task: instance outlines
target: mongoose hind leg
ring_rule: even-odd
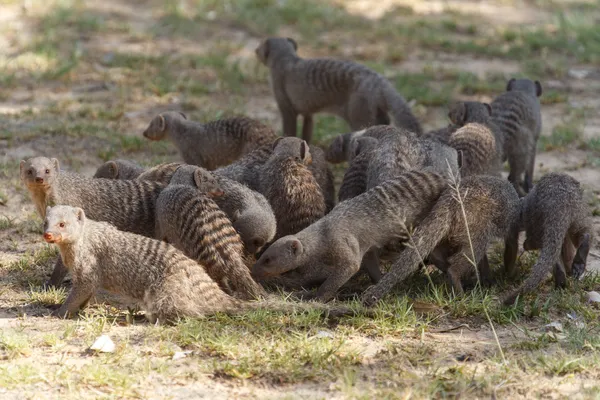
[[[553,271],[553,275],[554,283],[556,288],[565,288],[567,284],[567,275],[565,269],[565,267],[561,259],[554,264]]]
[[[302,137],[302,139],[306,141],[309,145],[311,143],[313,132],[313,119],[312,114],[307,114],[303,116]]]
[[[289,108],[280,108],[282,116],[283,124],[283,136],[290,136],[295,137],[297,133],[297,114],[294,110],[292,106]]]
[[[48,281],[44,283],[44,288],[55,287],[59,287],[62,283],[64,279],[68,272],[67,268],[65,267],[61,256],[59,255],[55,263],[53,271]]]
[[[524,184],[522,180],[523,175],[525,171],[526,163],[526,154],[522,153],[517,154],[509,154],[508,160],[510,168],[510,172],[508,178],[509,182],[511,182],[520,197],[524,197],[526,195],[526,191],[524,189]]]
[[[480,281],[481,286],[487,288],[491,287],[495,284],[495,280],[492,274],[488,258],[486,253],[478,264],[478,269]]]
[[[587,257],[589,253],[591,239],[591,235],[588,233],[584,233],[578,241],[579,246],[578,247],[573,260],[571,269],[572,275],[575,279],[579,279],[582,276],[586,269]]]
[[[569,236],[568,232],[563,241],[561,249],[561,256],[562,264],[564,271],[566,275],[572,276],[572,266],[574,258],[575,258],[576,248],[571,239],[570,234]]]
[[[506,275],[511,279],[515,278],[518,272],[516,268],[516,262],[518,251],[518,244],[519,232],[517,226],[511,230],[508,236],[505,240],[504,259],[504,271]]]
[[[377,283],[381,280],[382,274],[379,265],[379,257],[376,250],[371,250],[366,253],[363,258],[361,265],[361,269],[365,270],[373,283]]]

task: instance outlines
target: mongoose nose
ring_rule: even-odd
[[[43,183],[44,181],[44,179],[40,177],[36,177],[35,180],[36,183]]]
[[[47,241],[51,241],[53,240],[53,236],[52,233],[48,232],[45,232],[43,235],[44,239]]]

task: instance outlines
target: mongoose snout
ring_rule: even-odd
[[[47,243],[56,243],[60,242],[60,235],[56,235],[53,233],[49,232],[45,232],[43,235],[44,239]]]

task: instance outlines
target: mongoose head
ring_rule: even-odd
[[[522,91],[527,92],[538,97],[540,97],[542,93],[542,87],[540,81],[533,81],[529,79],[519,79],[511,78],[507,84],[506,91]]]
[[[60,205],[53,207],[47,207],[46,211],[46,215],[44,223],[44,231],[43,235],[44,239],[47,243],[72,243],[78,240],[81,236],[85,221],[85,214],[83,209],[69,206]]]
[[[457,102],[452,104],[449,109],[448,117],[453,124],[461,127],[471,122],[482,123],[486,123],[492,114],[491,106],[487,103],[474,102],[468,101],[470,102]]]
[[[375,138],[366,136],[361,136],[363,137],[358,137],[351,140],[349,148],[349,161],[351,161],[360,154],[364,152],[368,151],[376,147],[379,141]]]
[[[303,246],[300,240],[292,234],[279,239],[267,248],[254,265],[251,272],[252,276],[258,280],[276,276],[292,270],[298,267],[302,258]]]
[[[21,179],[27,186],[32,188],[39,187],[49,187],[55,182],[59,173],[59,161],[55,158],[50,159],[45,157],[35,157],[27,160],[22,160],[20,163],[20,175]]]
[[[196,186],[195,176],[196,172],[200,167],[192,165],[182,164],[184,165],[179,166],[173,174],[169,182],[170,185],[177,184],[191,186]]]
[[[327,150],[325,156],[327,161],[333,163],[340,163],[345,161],[349,161],[351,156],[350,152],[350,145],[353,139],[360,136],[364,134],[365,130],[360,130],[362,131],[351,132],[339,135],[332,141]]]
[[[276,231],[276,224],[273,218],[273,223],[268,222],[269,216],[265,215],[263,210],[249,209],[242,213],[238,209],[231,218],[234,229],[238,232],[244,243],[244,247],[249,254],[255,254],[262,250],[262,248],[274,238]],[[257,221],[264,221],[258,224]]]
[[[114,161],[108,161],[100,166],[97,170],[93,177],[96,178],[115,179],[119,179],[119,166],[118,162]]]
[[[281,158],[290,157],[306,165],[312,164],[312,157],[307,142],[299,138],[293,137],[279,137],[273,144],[273,157]]]
[[[205,169],[198,166],[193,173],[193,177],[195,185],[201,192],[205,193],[208,197],[212,198],[219,197],[223,196],[224,192],[219,184],[218,180],[212,173]]]
[[[290,38],[268,38],[262,42],[255,50],[256,55],[259,61],[268,67],[271,60],[277,57],[291,54],[295,56],[298,46],[295,40]]]
[[[143,133],[143,136],[151,140],[155,140],[156,141],[164,139],[168,133],[169,129],[172,129],[173,123],[174,122],[182,120],[187,120],[187,116],[183,112],[169,111],[160,114],[154,117],[151,121],[149,125]]]

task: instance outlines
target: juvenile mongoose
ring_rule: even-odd
[[[93,177],[96,178],[116,179],[129,180],[134,179],[143,172],[145,169],[136,163],[128,160],[117,159],[106,162],[99,167]]]
[[[181,185],[170,185],[162,191],[157,200],[156,207],[156,238],[166,241],[184,252],[184,254],[204,266],[208,275],[224,289],[244,299],[251,299],[256,298],[264,294],[262,287],[251,278],[249,269],[244,262],[244,247],[240,237],[225,214],[214,201],[205,194],[189,186]]]
[[[332,59],[301,59],[296,53],[298,45],[292,38],[268,38],[261,43],[256,50],[257,59],[270,69],[271,86],[282,116],[284,136],[296,136],[296,122],[298,114],[304,116],[302,138],[309,144],[312,138],[313,128],[312,114],[323,112],[331,113],[345,119],[353,130],[359,130],[374,125],[391,123],[388,114],[392,114],[395,123],[418,134],[421,134],[421,127],[404,98],[398,94],[392,85],[385,77],[366,67],[352,62]]]
[[[143,136],[151,140],[160,140],[167,138],[173,142],[178,149],[183,159],[186,163],[200,166],[212,170],[220,166],[227,165],[263,145],[272,143],[277,137],[273,129],[253,119],[245,117],[234,117],[210,122],[203,124],[187,120],[185,113],[170,111],[159,114],[153,118],[147,129],[143,132]]]
[[[565,173],[549,173],[541,178],[526,197],[522,198],[520,227],[526,231],[525,250],[541,249],[539,259],[532,268],[530,275],[519,289],[505,297],[505,304],[513,304],[517,296],[534,291],[543,281],[552,269],[556,287],[565,287],[567,274],[579,278],[585,270],[587,259],[593,236],[591,212],[583,197],[583,190],[577,180]],[[513,269],[507,273],[514,276],[517,272]]]
[[[261,250],[264,245],[270,242],[275,236],[277,224],[273,210],[267,199],[262,194],[247,187],[240,183],[199,167],[187,165],[180,168],[171,180],[171,184],[183,184],[197,187],[203,193],[214,200],[219,207],[230,219],[235,229],[240,235],[248,254],[254,254]]]
[[[456,149],[458,157],[458,162],[461,177],[485,174],[496,175],[500,176],[501,164],[502,164],[501,155],[497,152],[496,141],[492,132],[487,126],[477,123],[470,123],[458,129],[450,136],[449,145]]]
[[[39,214],[44,219],[47,206],[63,204],[83,208],[87,212],[89,217],[99,221],[104,221],[112,223],[119,229],[151,237],[154,235],[154,224],[155,202],[164,185],[156,182],[131,180],[115,180],[99,178],[90,178],[59,170],[59,162],[56,158],[36,157],[26,160],[22,160],[20,164],[20,176],[28,190]],[[53,285],[60,284],[67,272],[58,261],[48,284]]]
[[[352,140],[349,146],[351,155],[349,160],[350,164],[344,175],[338,194],[338,201],[341,202],[357,196],[363,193],[367,190],[367,171],[372,152],[378,144],[378,139],[371,137],[363,136]]]
[[[330,300],[339,288],[351,278],[360,268],[366,253],[382,247],[396,239],[406,239],[410,226],[426,214],[447,185],[446,178],[439,174],[423,171],[412,171],[390,180],[358,196],[340,203],[326,216],[294,235],[282,237],[267,248],[251,270],[254,277],[267,283],[276,283],[292,289],[321,285],[316,293],[316,297],[324,302]],[[366,265],[367,272],[373,277],[379,272]]]
[[[159,182],[166,184],[169,184],[171,179],[173,175],[183,164],[179,162],[171,162],[169,163],[162,163],[155,166],[147,169],[140,174],[136,179],[139,180],[145,180]]]
[[[362,301],[367,305],[372,305],[386,295],[392,288],[418,269],[423,260],[436,250],[442,253],[447,261],[445,266],[435,263],[439,267],[445,269],[456,294],[463,294],[462,279],[467,278],[474,269],[469,259],[475,258],[474,262],[479,265],[484,258],[489,241],[494,237],[506,239],[505,260],[511,264],[516,257],[516,244],[509,239],[518,223],[519,207],[519,198],[512,185],[499,177],[480,175],[466,178],[460,184],[459,190],[463,205],[459,202],[455,188],[447,188],[428,214],[416,228],[411,237],[411,246],[407,246],[393,264],[389,272],[375,285],[366,290],[362,296]],[[463,217],[462,206],[467,218]]]
[[[541,114],[539,97],[542,93],[542,85],[537,81],[532,81],[528,79],[513,79],[507,83],[507,91],[496,97],[491,104],[492,110],[492,120],[497,126],[504,138],[504,153],[508,160],[510,168],[509,179],[519,194],[523,195],[531,189],[535,162],[535,155],[537,143],[541,130]]]
[[[303,308],[298,304],[287,305],[267,300],[259,302],[244,302],[226,294],[209,276],[202,266],[171,245],[164,242],[116,229],[113,225],[88,219],[82,209],[66,206],[55,206],[46,213],[43,237],[49,243],[55,243],[59,248],[64,263],[73,275],[73,286],[65,302],[53,315],[63,317],[71,316],[84,307],[94,293],[101,288],[128,299],[142,308],[151,322],[170,322],[182,317],[197,317],[218,312],[237,313],[253,309],[264,308],[286,311],[293,311]],[[351,313],[345,308],[332,309],[311,303],[310,308],[319,308],[325,312]]]
[[[311,156],[308,145],[305,141],[298,138],[286,137],[275,142],[273,153],[261,170],[261,191],[270,203],[276,217],[277,225],[275,239],[298,232],[324,216],[326,207],[322,190],[307,165],[311,163]]]

